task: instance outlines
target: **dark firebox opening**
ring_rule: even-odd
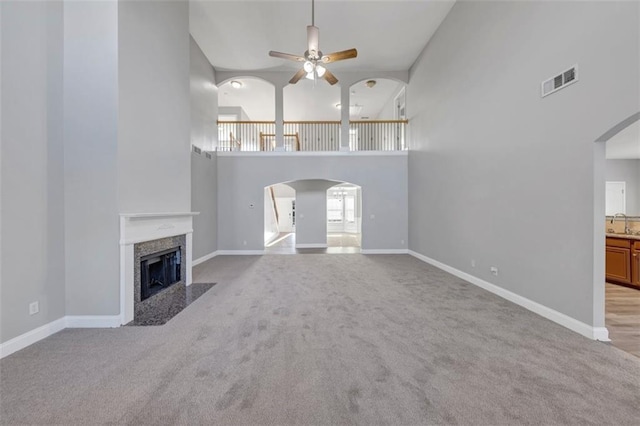
[[[156,294],[181,280],[181,251],[179,246],[171,249],[165,250],[142,257],[140,265],[141,279],[141,289],[140,293],[142,301]]]

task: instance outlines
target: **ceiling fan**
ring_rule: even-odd
[[[337,83],[338,79],[328,70],[322,65],[338,61],[357,57],[357,51],[355,48],[329,54],[325,55],[319,50],[319,28],[315,26],[314,0],[312,0],[312,25],[307,26],[307,36],[308,48],[306,52],[301,56],[273,51],[268,52],[270,56],[303,63],[303,68],[298,71],[288,83],[295,84],[303,77],[313,80],[320,78],[324,78],[329,84],[333,85]]]

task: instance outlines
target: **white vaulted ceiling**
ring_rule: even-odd
[[[340,79],[340,71],[374,71],[408,71],[453,6],[455,0],[392,0],[388,1],[334,0],[315,0],[315,24],[320,30],[319,42],[321,50],[326,53],[353,48],[359,50],[357,58],[330,64],[328,68]],[[301,64],[271,57],[267,54],[271,50],[302,55],[306,48],[306,26],[311,24],[311,0],[245,1],[190,0],[190,32],[216,70],[247,71],[246,75],[251,75],[251,71],[289,71],[292,76]],[[315,83],[302,79],[298,84],[287,86],[284,91],[284,118],[291,121],[306,120],[340,120],[340,112],[335,106],[340,100],[340,83],[333,87],[322,81]],[[245,84],[242,89],[233,89],[226,83],[219,86],[219,105],[224,106],[241,106],[252,120],[275,120],[274,87],[258,80],[238,78]],[[350,104],[356,106],[350,119],[360,119],[364,117],[389,119],[394,117],[380,115],[380,111],[401,89],[402,85],[392,80],[376,79],[378,83],[373,89],[366,88],[363,82],[353,85]]]
[[[358,58],[331,64],[331,70],[356,70],[379,71],[408,70],[425,46],[453,5],[454,1],[431,0],[409,1],[405,0],[373,1],[317,0],[315,6],[315,24],[320,30],[320,49],[325,53],[354,48],[358,49]],[[311,0],[265,1],[244,1],[190,0],[190,32],[211,63],[217,70],[277,70],[296,69],[298,64],[269,57],[268,52],[272,50],[302,55],[306,48],[306,26],[311,24]]]

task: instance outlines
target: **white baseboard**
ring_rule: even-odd
[[[409,252],[408,249],[362,249],[360,254],[406,254]]]
[[[62,317],[49,323],[0,344],[0,359],[12,354],[34,343],[60,331],[66,328],[66,318]]]
[[[604,327],[594,327],[559,312],[529,299],[495,285],[452,267],[416,252],[409,250],[409,254],[423,261],[486,290],[501,297],[525,308],[537,314],[584,336],[594,340],[605,341],[611,341],[608,337],[608,330]]]
[[[87,315],[85,316],[66,316],[66,328],[115,328],[122,325],[122,319],[120,315],[112,315],[114,316],[105,315],[95,316]]]
[[[0,344],[0,359],[12,354],[60,331],[67,328],[115,328],[122,325],[121,316],[117,315],[109,316],[65,316],[14,338],[4,343]]]
[[[312,243],[306,244],[302,243],[304,244],[296,244],[295,248],[297,249],[316,248],[326,248],[329,246],[325,243]]]
[[[214,252],[208,254],[197,259],[192,261],[192,267],[195,266],[196,266],[209,260],[217,256],[219,253],[218,251],[214,251]]]
[[[264,250],[218,250],[216,255],[262,255],[264,254]]]

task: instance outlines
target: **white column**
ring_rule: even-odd
[[[275,86],[275,125],[276,151],[284,151],[284,135],[283,112],[283,92],[284,86],[279,84]]]
[[[340,151],[349,151],[349,122],[350,116],[349,112],[350,98],[350,85],[341,85],[341,136]]]

